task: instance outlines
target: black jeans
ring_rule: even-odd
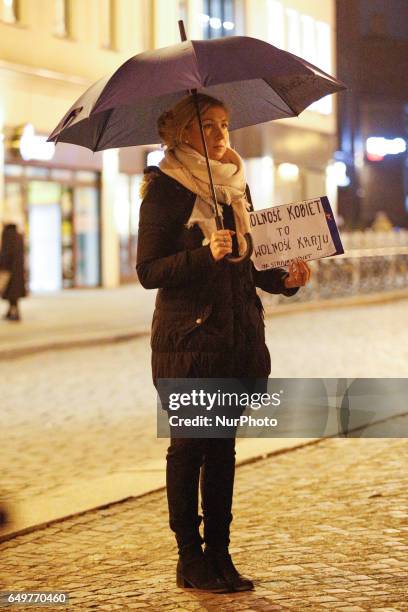
[[[231,513],[235,470],[235,438],[172,438],[167,454],[167,466],[166,477],[170,527],[175,533],[177,542],[180,550],[189,545],[203,543],[198,529],[202,518],[198,513],[198,491],[200,482],[204,523],[204,540],[206,545],[214,547],[227,547],[229,543],[229,528],[233,517]]]

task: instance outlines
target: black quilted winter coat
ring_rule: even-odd
[[[282,282],[288,272],[281,268],[259,272],[255,269],[251,260],[232,265],[224,260],[216,262],[213,258],[209,246],[202,246],[203,234],[198,226],[187,229],[185,225],[191,214],[197,196],[175,180],[162,173],[157,167],[148,167],[144,173],[151,173],[148,191],[141,205],[138,238],[137,271],[141,284],[148,289],[158,289],[151,330],[152,374],[155,386],[157,378],[178,378],[267,377],[271,370],[270,355],[265,343],[263,307],[254,287],[276,294],[293,295],[299,289],[286,289]],[[236,230],[231,207],[223,205],[224,227]],[[234,238],[234,249],[238,247]],[[246,196],[250,199],[248,187]]]

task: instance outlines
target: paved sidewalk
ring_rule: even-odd
[[[34,295],[21,301],[22,322],[12,322],[0,320],[0,358],[17,357],[42,350],[86,346],[137,337],[149,333],[156,291],[147,291],[137,283],[113,289],[95,289],[71,290],[53,294]]]
[[[294,611],[391,612],[408,610],[408,486],[406,470],[408,456],[406,439],[332,439],[238,468],[235,486],[231,551],[239,570],[255,579],[255,592],[217,595],[179,589],[175,585],[176,550],[173,534],[169,531],[165,493],[161,491],[89,512],[0,544],[2,563],[1,589],[22,591],[45,590],[68,591],[70,598],[69,607],[52,607],[53,610],[86,610],[215,611]],[[37,608],[15,606],[16,610]]]
[[[16,357],[41,350],[90,345],[135,337],[149,333],[156,291],[147,291],[137,283],[113,289],[72,290],[51,294],[34,295],[21,301],[22,322],[11,322],[0,320],[0,358]]]
[[[145,336],[131,341],[69,350],[49,351],[0,362],[0,378],[8,383],[2,386],[2,436],[0,442],[0,463],[3,467],[0,485],[0,493],[12,506],[14,522],[0,538],[67,516],[158,489],[164,485],[165,452],[168,440],[156,438],[155,413],[155,394],[151,379],[149,337]],[[377,305],[306,312],[269,318],[266,323],[267,341],[272,356],[272,376],[277,378],[386,377],[405,377],[408,366],[408,301],[400,301]],[[298,444],[295,439],[240,439],[238,445],[238,460],[243,461]]]
[[[137,283],[111,289],[69,290],[52,294],[34,295],[21,301],[22,322],[10,322],[0,319],[0,360],[48,350],[97,345],[149,335],[156,290],[147,290]],[[332,300],[325,300],[309,303],[297,303],[288,299],[280,304],[274,304],[274,296],[267,296],[271,306],[268,314],[278,315],[292,313],[389,302],[408,298],[408,289],[390,292]],[[1,301],[3,314],[6,309],[6,303]]]

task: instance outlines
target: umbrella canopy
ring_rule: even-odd
[[[230,130],[278,119],[297,116],[311,104],[326,95],[334,93],[346,88],[344,84],[303,59],[255,38],[239,36],[207,40],[192,40],[136,55],[123,64],[115,73],[96,82],[76,101],[49,137],[49,141],[77,144],[98,151],[112,148],[157,143],[159,139],[157,131],[157,120],[162,112],[169,109],[191,89],[221,99],[230,110]]]

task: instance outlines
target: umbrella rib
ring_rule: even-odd
[[[292,112],[294,115],[298,117],[300,113],[296,112],[289,103],[285,96],[282,93],[275,90],[276,92],[279,96]],[[271,86],[266,79],[262,79],[270,88]]]
[[[106,116],[100,130],[98,135],[97,138],[95,146],[92,148],[93,152],[97,152],[98,148],[108,122],[111,116],[114,109],[112,108],[106,112]]]

